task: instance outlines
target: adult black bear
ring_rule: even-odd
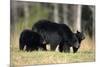
[[[32,30],[35,32],[39,33],[46,42],[47,43],[49,43],[51,47],[51,50],[56,50],[54,49],[58,46],[56,45],[59,45],[59,51],[62,52],[70,52],[70,47],[78,48],[80,45],[77,37],[76,36],[70,29],[67,25],[63,24],[57,24],[57,23],[46,20],[42,20],[38,21],[34,26],[33,24]],[[72,52],[77,52],[78,49],[74,51]]]
[[[46,42],[47,45],[49,43],[51,47],[51,49],[53,52],[56,48],[59,43],[60,45],[60,43],[62,39],[62,37],[61,37],[59,32],[58,31],[58,24],[56,23],[50,22],[52,21],[45,20],[41,20],[37,22],[32,28],[33,31],[39,33]]]
[[[29,51],[38,50],[38,48],[44,48],[45,51],[46,49],[46,48],[44,44],[43,43],[44,41],[42,37],[40,36],[42,35],[37,34],[39,33],[34,32],[31,30],[25,29],[25,31],[24,29],[20,35],[19,44],[19,46],[20,50],[24,50],[25,45],[26,47],[26,51]]]

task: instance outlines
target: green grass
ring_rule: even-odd
[[[62,53],[58,52],[54,51],[56,52],[52,51],[35,51],[29,52],[23,51],[19,51],[19,49],[15,48],[16,49],[12,49],[11,56],[11,65],[15,65],[13,66],[20,65],[29,65],[44,64],[54,64],[67,63],[71,63],[86,62],[90,62],[95,61],[95,53],[92,51],[80,51],[74,54],[75,53]]]

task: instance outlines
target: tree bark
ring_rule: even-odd
[[[17,5],[15,0],[11,0],[11,12],[12,20],[11,18],[12,22],[12,23],[16,23],[18,21],[17,10]]]
[[[78,30],[79,31],[81,31],[81,5],[69,5],[70,7],[69,8],[69,12],[68,10],[69,14],[69,18],[68,16],[69,20],[69,23],[68,23],[72,31],[75,32]]]
[[[67,6],[69,5],[63,5],[63,18],[64,24],[67,24],[68,26],[68,19],[67,17],[68,13],[67,15],[68,11],[68,7]]]
[[[76,20],[77,23],[77,30],[80,31],[81,31],[81,5],[78,5],[77,8],[77,19],[76,17],[77,21]]]
[[[59,15],[58,8],[58,4],[53,4],[54,6],[54,22],[59,23]]]
[[[25,27],[27,27],[29,20],[29,12],[28,3],[26,2],[24,2],[24,12],[25,20],[24,18],[25,23]]]

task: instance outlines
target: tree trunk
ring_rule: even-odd
[[[58,4],[53,4],[54,6],[54,22],[59,23],[59,15],[58,8]]]
[[[78,30],[79,31],[81,31],[81,5],[68,5],[70,6],[69,9],[69,23],[68,23],[72,31],[75,32]]]
[[[15,36],[15,32],[13,31],[16,31],[17,27],[16,29],[16,24],[18,21],[17,8],[17,4],[16,0],[11,0],[11,33],[12,31]]]
[[[68,19],[67,17],[68,13],[67,15],[68,11],[68,7],[67,6],[69,5],[63,5],[63,20],[64,24],[67,24],[68,26]]]
[[[77,30],[80,31],[81,31],[81,5],[78,5],[77,8],[77,19],[76,17],[77,21],[76,19],[77,25]]]
[[[11,15],[12,20],[11,18],[12,21],[12,24],[17,22],[18,21],[17,10],[17,5],[15,0],[11,0],[11,12],[12,10]]]
[[[94,45],[95,43],[95,6],[90,6],[90,8],[92,11],[92,20],[93,25],[92,28],[93,26],[92,31],[93,29],[92,33],[92,37]]]
[[[28,3],[26,2],[24,2],[24,12],[25,20],[24,18],[25,23],[25,27],[27,27],[29,20],[29,12]]]

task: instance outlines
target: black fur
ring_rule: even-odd
[[[20,35],[19,44],[19,48],[20,50],[24,50],[24,47],[26,46],[26,49],[25,50],[28,51],[38,50],[38,48],[42,48],[40,47],[44,48],[45,51],[46,49],[46,48],[44,44],[43,43],[44,41],[41,36],[37,33],[32,31],[33,30],[28,30],[26,29],[25,31],[24,29]]]
[[[74,52],[78,52],[77,51],[80,45],[79,42],[79,40],[75,33],[72,32],[68,26],[64,24],[60,24],[46,20],[41,20],[39,21],[35,24],[33,25],[32,29],[35,33],[36,32],[41,35],[44,40],[45,40],[47,44],[49,43],[51,47],[51,51],[52,49],[54,51],[57,46],[58,44],[59,46],[59,51],[62,52],[70,52],[70,47],[77,48],[77,50],[72,51]]]
[[[82,40],[86,39],[85,38],[85,36],[83,32],[76,31],[78,32],[76,33],[75,34],[78,40],[79,44],[80,44],[81,44]],[[80,47],[82,45],[79,45],[79,47],[78,48],[74,47],[73,48],[74,53],[77,52],[77,51]]]

